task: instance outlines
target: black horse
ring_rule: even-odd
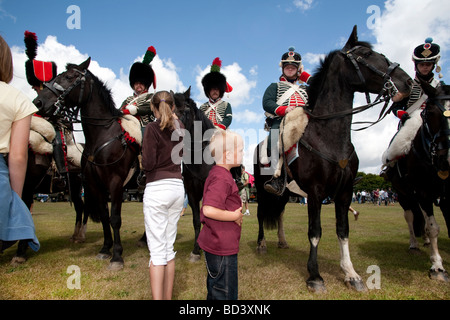
[[[72,113],[76,115],[80,112],[82,125],[86,143],[83,153],[81,166],[82,170],[85,202],[85,211],[93,221],[102,223],[104,235],[104,244],[96,258],[103,259],[111,258],[108,270],[119,270],[123,268],[122,247],[120,235],[123,188],[130,171],[135,167],[140,150],[139,146],[127,142],[126,136],[118,120],[121,114],[114,104],[110,90],[95,76],[88,69],[90,62],[89,58],[79,65],[68,64],[65,71],[59,75],[43,89],[34,102],[42,114],[50,115],[59,112]],[[108,205],[109,195],[111,203],[111,213],[110,215]],[[113,247],[112,258],[110,251]]]
[[[411,79],[397,64],[393,64],[383,55],[372,50],[370,44],[358,41],[356,26],[343,49],[329,53],[311,80],[308,88],[309,106],[305,111],[309,116],[309,123],[303,135],[298,143],[299,157],[286,168],[298,185],[308,196],[308,217],[309,221],[308,234],[310,245],[310,252],[307,266],[309,277],[306,282],[309,290],[317,292],[325,291],[325,285],[318,268],[318,246],[321,236],[320,214],[322,201],[328,197],[335,201],[336,231],[339,241],[341,256],[340,265],[345,274],[344,282],[347,286],[360,291],[367,289],[362,279],[354,270],[350,257],[348,211],[352,199],[353,182],[356,176],[359,162],[351,138],[352,114],[356,112],[352,107],[355,92],[376,93],[385,94],[395,85],[400,92],[406,93],[410,92]],[[281,212],[265,212],[264,216],[279,214]],[[258,194],[258,199],[265,198],[266,194]]]
[[[414,236],[422,236],[424,231],[430,242],[430,257],[432,265],[429,271],[430,278],[447,282],[449,281],[448,274],[443,266],[443,262],[438,250],[438,241],[439,227],[435,219],[433,211],[433,205],[439,198],[439,206],[444,216],[450,237],[450,179],[448,178],[450,169],[449,159],[450,143],[450,127],[449,123],[450,111],[450,86],[440,86],[436,89],[426,83],[422,83],[422,87],[428,96],[425,109],[420,113],[423,123],[412,141],[411,150],[406,156],[399,159],[391,169],[387,171],[387,176],[398,193],[399,202],[405,212],[405,218],[410,229],[410,250],[418,250],[418,243]]]

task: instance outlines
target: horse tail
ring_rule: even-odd
[[[258,220],[263,222],[265,228],[270,230],[278,227],[278,222],[284,210],[286,204],[289,198],[289,192],[287,191],[281,196],[279,197],[265,191],[264,187],[264,183],[273,177],[269,175],[262,174],[261,170],[264,166],[260,163],[259,150],[262,143],[260,143],[256,148],[254,152],[254,162],[253,160],[254,168],[254,184],[256,189],[258,206],[257,211]]]

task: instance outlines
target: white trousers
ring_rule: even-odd
[[[177,224],[180,217],[180,213],[183,207],[184,197],[184,187],[181,179],[163,179],[146,184],[143,201],[143,208],[145,223],[145,227],[148,247],[150,252],[150,259],[149,264],[158,265],[167,265],[167,262],[175,258],[174,245],[177,233]]]

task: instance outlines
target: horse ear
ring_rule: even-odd
[[[354,47],[358,41],[357,29],[357,25],[356,24],[353,28],[352,32],[346,44],[343,49],[344,50],[348,50]]]
[[[90,64],[91,58],[90,56],[89,58],[78,66],[79,68],[79,69],[83,70],[87,70]]]
[[[184,93],[185,98],[188,99],[190,98],[190,94],[191,86],[189,86],[189,87]]]

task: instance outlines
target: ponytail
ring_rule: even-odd
[[[166,91],[160,91],[155,93],[151,100],[151,104],[152,110],[158,110],[161,116],[160,130],[162,131],[166,128],[172,131],[175,127],[174,122],[175,120],[173,116],[174,99],[170,93]]]

